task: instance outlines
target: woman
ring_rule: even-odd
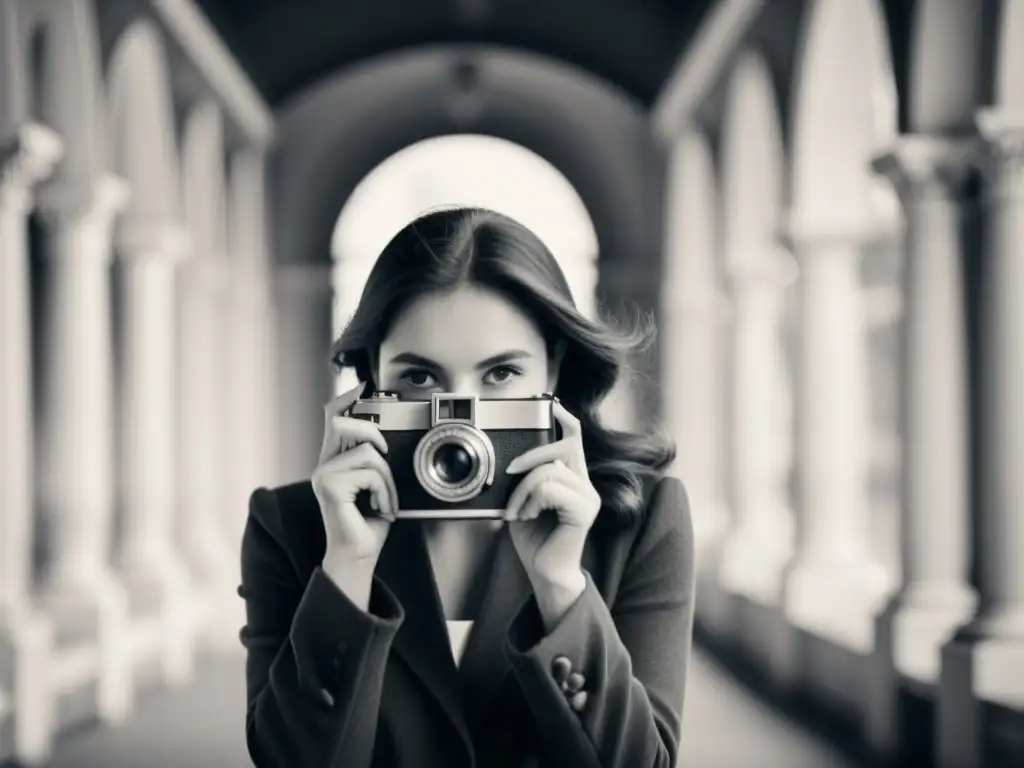
[[[431,212],[401,230],[379,255],[353,318],[332,350],[337,367],[352,367],[364,385],[328,403],[321,457],[310,481],[254,492],[242,547],[242,587],[248,621],[240,636],[247,650],[247,746],[258,768],[525,766],[631,768],[675,765],[693,617],[693,541],[686,496],[679,480],[661,476],[675,449],[650,437],[611,431],[599,425],[597,407],[615,383],[624,351],[638,339],[621,339],[578,313],[563,275],[548,249],[527,228],[495,212],[462,208]],[[402,399],[429,399],[432,391],[458,392],[486,398],[518,398],[552,391],[562,439],[524,453],[508,467],[523,477],[499,521],[396,521],[396,488],[385,458],[386,444],[375,424],[345,415],[358,396],[376,390],[398,391]],[[369,493],[371,513],[363,514],[354,502]]]

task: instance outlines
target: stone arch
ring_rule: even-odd
[[[0,5],[0,140],[5,141],[10,140],[31,116],[30,95],[30,78],[28,74],[26,49],[23,43],[21,17],[19,13],[19,3],[5,2]]]
[[[994,78],[994,105],[1024,110],[1024,85],[1020,76],[1024,69],[1024,4],[1017,2],[1002,2],[1001,7],[1002,16],[999,21]]]
[[[815,0],[805,11],[793,86],[794,94],[791,194],[793,210],[815,222],[853,216],[857,225],[871,226],[875,213],[877,184],[870,171],[871,158],[897,136],[897,103],[884,19],[875,0]]]
[[[986,32],[986,4],[979,2],[917,2],[910,39],[907,104],[907,131],[914,134],[939,135],[958,135],[973,131],[975,111],[983,104],[990,86],[986,76],[988,57],[985,51],[992,46]]]
[[[532,229],[549,247],[564,268],[580,308],[588,315],[594,315],[592,295],[596,287],[597,234],[585,204],[571,183],[554,165],[523,146],[489,136],[460,134],[423,140],[403,149],[383,161],[358,185],[339,215],[332,244],[332,254],[336,263],[358,262],[368,269],[389,238],[409,221],[429,207],[450,203],[482,205],[506,213]],[[409,179],[407,198],[384,201],[374,197],[375,191],[396,185],[398,174]],[[495,184],[494,173],[510,173],[509,184]],[[436,174],[437,168],[446,164],[452,169],[448,174]],[[581,272],[579,261],[589,262],[593,269]],[[541,199],[524,190],[524,185],[543,194]]]
[[[719,218],[717,187],[713,152],[707,136],[701,132],[690,131],[676,141],[669,156],[666,226],[666,258],[664,284],[667,289],[703,298],[718,288],[718,277],[716,271],[717,222]]]
[[[753,52],[746,52],[737,61],[729,83],[721,141],[721,166],[722,238],[725,270],[734,267],[733,259],[750,257],[763,252],[765,243],[774,241],[777,233],[784,186],[784,153],[779,113],[770,70],[763,57]]]
[[[131,185],[131,198],[126,213],[129,223],[146,227],[173,225],[178,219],[177,151],[175,144],[173,108],[163,40],[150,21],[137,20],[124,31],[115,46],[108,70],[108,90],[113,136],[113,158],[115,171]]]
[[[203,259],[214,257],[226,258],[228,245],[223,114],[213,101],[204,101],[195,106],[187,117],[182,140],[181,167],[181,205],[185,223],[197,250],[196,257]]]
[[[57,132],[63,141],[64,152],[53,176],[78,194],[91,194],[97,183],[110,171],[110,146],[108,142],[106,103],[103,91],[97,23],[93,3],[60,3],[20,4],[30,10],[24,27],[29,41],[27,55],[33,59],[34,118]]]
[[[382,160],[404,147],[434,136],[470,132],[503,138],[530,149],[556,166],[580,193],[595,223],[602,257],[658,263],[660,252],[660,191],[659,154],[642,106],[591,75],[541,56],[492,48],[465,50],[454,47],[433,47],[382,56],[332,77],[299,95],[279,112],[275,186],[277,259],[287,262],[326,262],[336,217],[357,183]],[[453,114],[451,90],[452,68],[468,56],[477,69],[476,111],[468,121]],[[522,113],[546,116],[541,120],[522,120]]]

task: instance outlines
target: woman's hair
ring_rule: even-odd
[[[546,342],[550,358],[562,355],[555,395],[580,421],[590,479],[605,504],[597,522],[628,525],[644,513],[643,480],[658,475],[675,458],[675,446],[669,439],[608,429],[599,422],[598,407],[613,387],[625,365],[627,352],[648,344],[653,337],[652,322],[631,331],[610,328],[586,318],[575,307],[567,281],[548,247],[529,229],[505,215],[481,208],[459,207],[430,211],[406,226],[387,244],[369,274],[356,311],[332,348],[332,362],[338,371],[353,366],[360,381],[367,382],[367,392],[376,386],[375,371],[379,348],[397,317],[415,299],[426,294],[443,293],[468,285],[493,291],[507,298],[534,320]]]

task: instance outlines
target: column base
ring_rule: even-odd
[[[974,612],[977,600],[973,591],[965,585],[947,584],[919,584],[910,586],[892,598],[875,622],[876,644],[871,657],[865,704],[865,740],[876,758],[882,761],[896,761],[904,746],[900,741],[911,729],[905,726],[900,702],[906,682],[919,684],[925,689],[934,686],[936,691],[941,675],[941,649],[954,635],[956,629],[969,619]]]
[[[97,661],[87,677],[82,677],[81,667],[73,664],[66,667],[75,670],[74,676],[67,678],[58,673],[54,682],[56,697],[72,691],[84,684],[95,683],[95,705],[97,717],[106,724],[120,724],[127,720],[133,705],[133,648],[127,594],[110,571],[101,571],[87,578],[68,577],[51,580],[40,593],[40,607],[50,618],[55,629],[55,654],[58,658],[74,653],[83,647],[95,648]],[[65,669],[65,665],[57,664],[58,669]]]
[[[187,572],[169,552],[124,563],[119,570],[128,594],[133,618],[144,620],[155,615],[160,631],[154,639],[154,647],[140,648],[138,658],[157,658],[163,683],[174,686],[182,685],[191,680],[194,668],[193,631],[189,616],[193,593]]]
[[[50,757],[54,727],[53,693],[50,683],[54,639],[52,626],[45,616],[25,608],[0,608],[0,690],[6,701],[0,704],[0,764],[10,760],[28,765],[44,765]]]
[[[792,564],[784,580],[784,608],[787,619],[796,627],[859,654],[868,655],[873,651],[875,643],[874,622],[883,607],[889,591],[889,580],[882,566],[866,561],[803,561]]]
[[[719,580],[722,588],[728,592],[748,598],[765,606],[778,606],[782,599],[784,573],[792,554],[791,539],[791,528],[785,524],[785,517],[780,514],[772,514],[772,524],[760,523],[743,526],[729,534],[723,542],[719,572]]]
[[[981,765],[1024,764],[1024,744],[1019,735],[1024,727],[1024,635],[1000,637],[989,634],[998,625],[1020,628],[1018,615],[1004,614],[969,625],[942,649],[942,675],[939,689],[937,727],[938,767],[943,768],[975,768]],[[1004,728],[1000,728],[1000,720],[1010,723]]]

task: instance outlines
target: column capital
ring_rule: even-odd
[[[128,263],[143,261],[157,261],[170,264],[176,264],[186,259],[190,254],[191,239],[184,228],[175,224],[150,225],[129,220],[123,222],[118,231],[117,244],[121,260]]]
[[[662,283],[660,300],[662,311],[677,316],[689,316],[711,322],[721,322],[728,318],[730,305],[729,297],[719,289],[684,280],[667,280]]]
[[[904,204],[909,200],[927,197],[955,198],[959,195],[963,185],[976,164],[978,144],[975,137],[954,138],[923,135],[904,135],[897,139],[890,149],[876,156],[872,163],[872,170],[890,179]]]
[[[126,208],[130,200],[130,186],[124,179],[111,173],[106,173],[87,183],[77,184],[65,181],[60,181],[44,186],[37,196],[40,211],[43,216],[60,224],[88,222],[106,226],[111,224],[116,216]]]
[[[744,287],[749,286],[762,286],[784,289],[797,279],[800,270],[790,249],[780,246],[761,249],[751,253],[743,253],[729,260],[726,266],[726,278],[732,286]]]
[[[34,185],[51,174],[63,151],[63,142],[57,133],[45,126],[35,123],[25,123],[12,135],[0,140],[0,194],[6,199],[16,195],[21,205],[27,208],[29,204],[29,192]]]
[[[226,295],[230,285],[233,273],[231,263],[223,256],[216,254],[199,254],[196,258],[192,258],[185,263],[182,275],[186,283],[193,285],[205,294],[220,297]]]
[[[985,177],[990,195],[999,198],[1015,195],[1024,195],[1024,109],[988,108],[979,111],[974,118],[981,141],[981,146],[978,155],[978,165]]]
[[[777,231],[780,246],[799,257],[809,254],[824,254],[840,252],[833,246],[851,246],[860,248],[882,241],[894,235],[893,222],[887,222],[885,218],[866,211],[858,213],[838,213],[827,216],[815,216],[802,211],[790,211]]]

